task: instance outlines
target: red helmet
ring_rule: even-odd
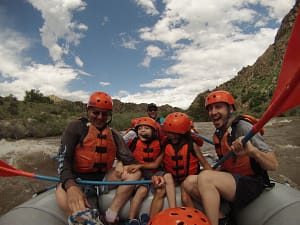
[[[205,106],[207,109],[207,106],[211,104],[220,102],[224,102],[230,105],[232,105],[234,110],[235,110],[235,101],[233,97],[229,92],[221,90],[217,91],[215,91],[209,94],[206,98],[205,102]]]
[[[133,118],[131,121],[131,125],[134,129],[139,118]]]
[[[166,132],[171,132],[175,133],[184,134],[189,131],[190,131],[191,127],[190,122],[190,118],[184,113],[179,112],[175,112],[170,114],[165,118],[163,125],[163,130]]]
[[[87,102],[87,107],[93,107],[105,110],[112,111],[112,108],[113,102],[111,98],[107,93],[103,92],[94,92],[90,97],[88,103]]]
[[[148,225],[166,225],[164,224],[173,225],[196,225],[194,224],[201,225],[211,225],[211,224],[206,216],[199,210],[194,208],[188,207],[178,207],[174,208],[170,208],[161,212],[157,214],[149,221]]]
[[[135,129],[136,128],[141,125],[146,125],[151,127],[155,130],[159,129],[158,128],[156,121],[149,117],[139,117],[141,118],[137,118],[135,125]]]

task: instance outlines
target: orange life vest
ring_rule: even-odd
[[[155,140],[151,141],[152,142],[148,144],[142,141],[138,138],[136,138],[134,139],[129,141],[128,145],[131,150],[132,151],[134,156],[141,164],[146,163],[153,162],[158,157],[161,152],[161,147],[160,142],[159,140]]]
[[[88,126],[88,131],[82,142],[77,145],[75,150],[74,161],[74,165],[73,169],[77,172],[81,173],[98,172],[96,171],[102,172],[106,172],[111,169],[114,161],[116,157],[116,150],[117,148],[113,136],[111,129],[107,127],[100,131],[93,125],[87,122],[86,126]]]
[[[193,144],[192,140],[191,142],[184,144],[177,152],[174,148],[172,144],[168,142],[165,147],[164,150],[164,156],[163,160],[164,166],[167,172],[171,173],[176,182],[180,182],[184,180],[188,175],[191,175],[198,174],[200,171],[199,161],[198,160],[194,153]]]
[[[254,171],[252,169],[250,161],[250,157],[246,155],[242,155],[244,156],[234,156],[226,160],[221,166],[222,169],[231,173],[236,173],[241,175],[248,176],[254,175]],[[214,133],[213,140],[213,141],[215,145],[215,149],[217,154],[219,158],[222,158],[229,150],[230,152],[230,145],[228,142],[229,137],[230,133],[226,131],[220,141],[219,137],[215,134]]]
[[[262,174],[263,171],[255,160],[246,155],[240,156],[238,156],[234,155],[234,156],[230,158],[223,163],[221,167],[222,169],[232,173],[235,173],[246,176],[251,176],[260,173]],[[254,117],[250,115],[241,115],[236,118],[233,122],[231,127],[232,129],[231,133],[227,130],[223,135],[222,137],[217,137],[219,136],[215,133],[213,137],[213,141],[215,145],[216,152],[219,158],[222,158],[229,150],[230,152],[230,146],[234,135],[235,131],[235,127],[239,120],[244,120],[252,124],[253,124],[257,123],[257,119]],[[265,134],[264,133],[263,127],[260,131],[261,135]]]

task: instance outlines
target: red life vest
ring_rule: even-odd
[[[129,141],[128,144],[129,147],[133,153],[134,156],[141,164],[146,163],[153,162],[158,157],[161,152],[161,148],[160,141],[156,139],[152,141],[148,144],[142,141],[138,138],[136,138],[134,139]]]
[[[106,172],[111,169],[114,161],[116,157],[116,150],[117,148],[113,136],[111,129],[108,127],[100,131],[93,125],[87,122],[86,126],[88,126],[88,132],[81,143],[76,146],[74,158],[74,165],[73,169],[77,172],[82,173],[96,172],[98,171],[102,172]]]
[[[182,182],[188,175],[194,175],[199,173],[200,172],[200,168],[198,158],[195,156],[193,147],[193,143],[191,140],[190,142],[185,144],[177,151],[174,148],[172,144],[168,142],[165,147],[164,150],[164,156],[163,160],[166,171],[172,174],[174,179],[178,182]]]

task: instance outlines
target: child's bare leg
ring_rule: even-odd
[[[152,199],[150,210],[150,214],[149,212],[150,218],[151,218],[162,210],[164,202],[164,198],[166,194],[166,190],[165,187],[160,187],[162,188],[157,188],[155,193],[154,196],[153,201]]]
[[[176,207],[176,193],[175,184],[172,175],[169,173],[168,173],[164,175],[164,177],[166,184],[166,190],[167,198],[169,206],[169,208],[173,208]]]
[[[133,219],[136,218],[139,211],[141,207],[142,203],[142,202],[147,195],[148,191],[148,187],[144,186],[139,186],[137,189],[135,194],[131,200],[130,204],[129,219]]]

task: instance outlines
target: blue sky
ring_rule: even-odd
[[[142,103],[156,102],[159,106],[166,104],[186,109],[200,92],[212,89],[237,75],[237,72],[245,66],[252,65],[273,41],[283,18],[294,5],[295,0],[220,0],[216,1],[206,0],[85,0],[0,0],[0,97],[12,94],[22,101],[26,90],[37,89],[46,96],[52,94],[65,99],[87,102],[89,95],[95,91],[104,91],[123,102]]]

